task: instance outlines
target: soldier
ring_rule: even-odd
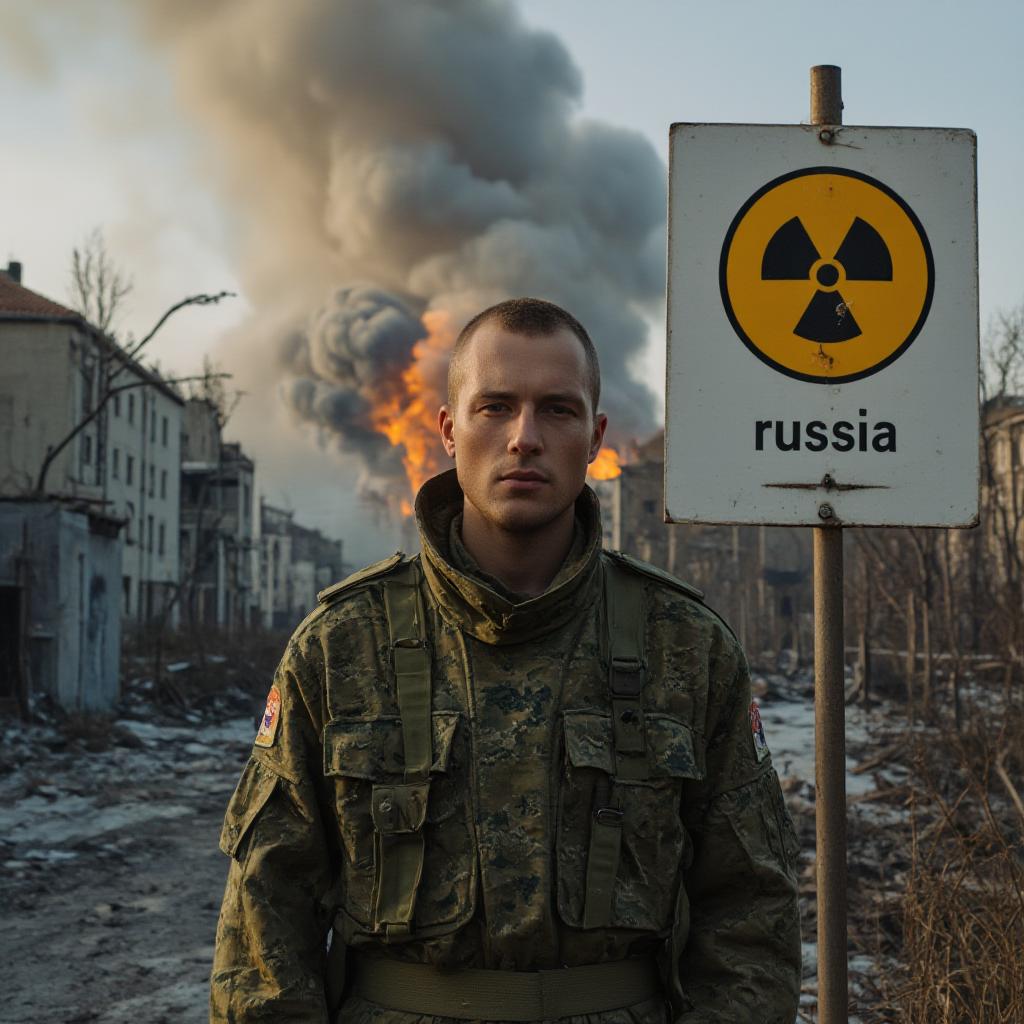
[[[416,499],[422,555],[385,559],[320,594],[320,606],[295,630],[274,681],[253,750],[226,814],[220,846],[232,859],[218,930],[212,980],[211,1021],[424,1024],[466,1021],[568,1021],[572,1024],[793,1024],[799,991],[800,951],[795,868],[797,844],[751,695],[747,666],[734,635],[693,589],[658,569],[603,549],[598,502],[584,477],[605,436],[596,353],[585,330],[569,313],[545,301],[518,298],[487,309],[469,322],[456,343],[438,428],[456,468],[427,482]]]

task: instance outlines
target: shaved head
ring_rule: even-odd
[[[449,365],[447,384],[447,401],[449,406],[455,407],[464,374],[462,357],[478,328],[485,323],[495,322],[506,331],[528,337],[550,337],[563,329],[570,331],[582,345],[586,362],[586,386],[591,405],[591,410],[596,416],[600,395],[600,369],[595,348],[586,330],[572,314],[551,302],[534,298],[524,297],[503,301],[480,312],[464,326],[454,345]]]

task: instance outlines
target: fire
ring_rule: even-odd
[[[449,351],[454,343],[455,335],[449,314],[433,309],[421,317],[428,334],[414,345],[411,364],[404,370],[391,395],[374,410],[372,416],[374,429],[388,438],[393,446],[402,448],[402,459],[412,496],[426,480],[447,468],[437,432],[436,417],[441,398]],[[400,512],[405,516],[412,515],[412,502],[403,497],[400,501]]]
[[[619,453],[613,448],[601,448],[593,463],[588,467],[588,475],[594,480],[610,480],[619,476],[621,472]]]
[[[448,357],[456,336],[449,313],[438,310],[426,311],[422,318],[427,335],[413,346],[411,361],[389,393],[372,412],[373,428],[386,437],[393,446],[402,450],[402,459],[411,494],[397,499],[397,508],[407,518],[414,512],[411,499],[427,479],[443,471],[448,465],[437,434],[436,415],[444,393]],[[611,480],[621,474],[619,454],[614,448],[602,448],[588,470],[589,477],[596,480]]]

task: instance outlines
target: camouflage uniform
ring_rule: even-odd
[[[584,928],[587,847],[596,787],[608,789],[611,764],[606,624],[602,593],[605,563],[596,497],[586,488],[577,503],[578,540],[558,577],[542,596],[520,601],[465,566],[466,553],[452,553],[451,530],[463,500],[452,472],[427,483],[417,503],[426,618],[431,644],[433,758],[423,868],[410,936],[388,943],[374,923],[375,841],[370,802],[373,785],[401,779],[403,746],[381,585],[398,561],[388,560],[333,589],[294,633],[275,678],[282,706],[270,746],[256,746],[227,811],[220,845],[232,859],[218,930],[211,999],[211,1021],[367,1022],[448,1024],[449,1018],[390,1010],[347,993],[340,1011],[329,1009],[324,976],[338,977],[344,957],[325,958],[325,939],[333,923],[333,947],[444,967],[532,971],[644,957],[657,958],[666,994],[623,1010],[565,1018],[576,1024],[756,1024],[793,1024],[799,988],[800,953],[795,868],[797,842],[771,761],[751,736],[749,676],[741,648],[720,619],[671,578],[640,570],[645,612],[647,779],[610,784],[622,788],[622,848],[605,925]]]

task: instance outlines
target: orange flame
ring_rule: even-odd
[[[442,396],[442,381],[455,334],[449,315],[443,311],[433,310],[425,313],[422,318],[428,336],[414,344],[411,363],[402,373],[389,398],[372,412],[373,428],[388,438],[392,446],[403,448],[402,457],[412,496],[426,480],[447,468],[437,432],[436,415]],[[403,497],[398,504],[403,516],[412,515],[412,502]]]
[[[618,477],[621,473],[620,459],[617,451],[613,448],[601,448],[593,463],[588,467],[588,475],[595,480],[610,480]]]

